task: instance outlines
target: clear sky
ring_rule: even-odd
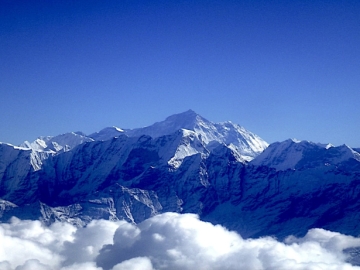
[[[338,145],[345,143],[353,147],[360,147],[360,1],[332,0],[274,1],[270,0],[226,1],[166,1],[56,0],[0,0],[0,141],[18,144],[25,140],[32,140],[41,135],[56,135],[71,131],[82,131],[88,134],[112,125],[124,128],[135,128],[149,125],[170,115],[192,109],[209,120],[215,122],[230,120],[257,134],[269,143],[294,138]]]

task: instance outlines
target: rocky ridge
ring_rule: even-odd
[[[87,136],[81,133],[70,133],[54,137],[42,137],[33,143],[28,142],[18,147],[7,144],[0,144],[0,219],[6,221],[12,216],[31,219],[39,219],[47,223],[57,220],[70,222],[79,226],[100,218],[113,220],[124,219],[137,224],[149,217],[165,212],[196,213],[203,219],[239,231],[245,238],[272,234],[280,237],[292,234],[302,234],[311,228],[318,227],[354,235],[359,231],[357,210],[359,206],[357,200],[360,189],[360,154],[346,145],[336,147],[304,141],[289,140],[269,145],[258,136],[231,122],[213,123],[191,111],[169,117],[151,126],[140,129],[127,130],[114,127],[105,129]]]

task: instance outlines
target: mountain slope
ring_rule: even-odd
[[[244,161],[257,154],[268,144],[254,134],[232,123],[214,124],[192,111],[167,117],[166,120],[145,128],[132,130],[124,130],[117,128],[107,128],[88,136],[81,133],[68,133],[53,137],[40,137],[33,143],[25,142],[21,151],[30,155],[40,156],[36,169],[32,169],[28,159],[16,159],[16,153],[13,161],[4,155],[2,157],[15,165],[6,164],[6,170],[16,174],[21,166],[28,168],[23,176],[17,175],[20,180],[9,189],[6,183],[14,183],[11,177],[6,176],[6,180],[1,183],[4,190],[1,198],[9,204],[13,204],[15,208],[8,207],[3,210],[3,219],[13,214],[22,216],[26,207],[26,217],[41,218],[48,222],[56,220],[65,220],[81,225],[94,218],[120,219],[124,218],[130,221],[137,222],[155,214],[166,211],[189,212],[202,213],[227,198],[232,191],[226,190],[233,185],[228,182],[235,177],[225,175],[212,168],[219,162],[215,159],[225,157],[220,164],[242,169]],[[32,192],[25,196],[26,190],[21,186],[26,186]],[[25,194],[22,196],[12,196],[11,194]],[[213,184],[221,186],[219,191]],[[21,198],[28,198],[26,202]],[[213,177],[220,179],[214,181]]]
[[[23,148],[4,143],[0,143],[0,199],[12,202],[22,203],[27,201],[34,197],[34,193],[36,193],[36,187],[30,175],[41,168],[43,159],[47,158],[44,153],[39,153],[30,149]]]
[[[105,140],[124,134],[130,137],[138,137],[142,135],[148,135],[155,138],[171,134],[181,129],[193,131],[200,141],[205,144],[210,149],[215,142],[224,144],[230,147],[236,152],[237,152],[240,159],[250,161],[264,150],[269,145],[258,136],[249,131],[244,128],[230,122],[218,123],[213,123],[202,117],[192,110],[188,110],[188,111],[170,116],[163,121],[154,124],[146,127],[134,129],[125,129],[123,130],[115,127],[103,129],[102,131],[90,135],[90,137],[96,140],[100,139]]]
[[[136,223],[163,212],[196,213],[203,219],[239,231],[245,238],[272,234],[280,238],[291,234],[300,235],[311,228],[319,227],[357,236],[360,226],[358,210],[360,206],[358,200],[360,189],[360,154],[346,145],[336,147],[304,141],[289,140],[272,144],[266,149],[267,143],[254,134],[230,122],[214,124],[190,110],[144,128],[131,130],[108,128],[88,136],[79,133],[43,139],[34,147],[17,147],[7,144],[0,144],[0,217],[4,222],[14,215],[22,218],[39,219],[49,224],[57,220],[70,222],[81,226],[88,223],[93,219],[125,220]],[[49,146],[50,139],[63,147],[57,151]]]
[[[288,140],[271,144],[260,156],[251,161],[251,165],[262,166],[267,166],[278,170],[297,169],[314,167],[327,166],[338,164],[349,159],[355,159],[356,161],[360,161],[360,154],[349,147],[345,145],[336,147],[332,146],[316,144],[311,142],[305,141]]]
[[[331,165],[290,170],[278,170],[264,166],[260,167],[249,165],[243,175],[242,196],[232,198],[219,206],[203,218],[208,221],[221,224],[241,232],[244,237],[254,237],[266,235],[275,235],[280,238],[291,234],[296,235],[304,235],[309,228],[322,228],[357,236],[360,228],[359,223],[360,216],[357,210],[360,206],[358,198],[360,194],[360,163],[353,158],[340,163]]]
[[[26,141],[19,146],[25,148],[31,149],[37,151],[42,151],[51,153],[55,154],[55,153],[68,151],[78,145],[86,142],[93,141],[93,139],[88,137],[84,134],[80,132],[72,132],[54,136],[42,136],[38,138],[33,142]]]

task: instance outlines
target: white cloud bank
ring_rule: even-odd
[[[139,269],[143,270],[162,269],[274,269],[307,269],[311,270],[326,269],[360,269],[359,267],[346,263],[347,255],[343,253],[343,249],[360,246],[360,239],[321,229],[312,229],[302,238],[288,237],[284,242],[280,242],[270,237],[243,240],[237,233],[228,231],[223,227],[200,221],[196,215],[188,214],[165,213],[146,220],[138,225],[134,225],[124,221],[112,222],[103,220],[93,221],[85,228],[77,228],[71,225],[63,223],[55,223],[48,227],[44,226],[38,221],[23,221],[13,218],[9,224],[0,224],[0,270],[43,270],[56,269],[70,270],[81,269],[88,270],[103,269],[124,270]]]

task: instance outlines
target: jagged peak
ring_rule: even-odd
[[[139,137],[143,135],[148,135],[153,138],[156,138],[172,134],[179,131],[183,132],[182,136],[187,136],[195,137],[205,146],[214,141],[217,141],[226,145],[232,145],[232,149],[249,161],[263,151],[269,145],[255,134],[236,124],[230,121],[219,123],[214,123],[204,118],[193,110],[189,110],[169,116],[165,120],[157,122],[146,127],[133,129],[122,129],[115,126],[105,128],[87,136],[81,132],[72,132],[63,134],[56,136],[39,137],[34,143],[24,143],[23,146],[42,151],[53,148],[57,151],[69,145],[69,149],[80,143],[93,140],[102,141],[109,140],[115,137],[123,136],[134,137]],[[53,144],[54,141],[60,145]]]
[[[44,151],[53,153],[57,153],[61,151],[67,151],[82,143],[92,141],[94,140],[78,130],[77,132],[69,132],[65,133],[55,136],[40,136],[32,142],[25,141],[18,146],[22,148],[31,149],[35,151],[44,152]]]
[[[193,110],[189,109],[189,110],[169,116],[164,120],[142,128],[128,129],[118,129],[115,127],[106,128],[97,133],[90,135],[90,137],[96,140],[105,140],[101,136],[106,133],[106,139],[117,136],[121,132],[130,137],[139,137],[142,135],[148,135],[154,138],[172,134],[182,130],[186,130],[194,132],[199,140],[206,145],[214,141],[217,141],[229,145],[232,143],[240,155],[246,156],[247,160],[251,160],[265,149],[269,145],[255,134],[238,125],[230,121],[219,123],[214,123],[203,117]]]

